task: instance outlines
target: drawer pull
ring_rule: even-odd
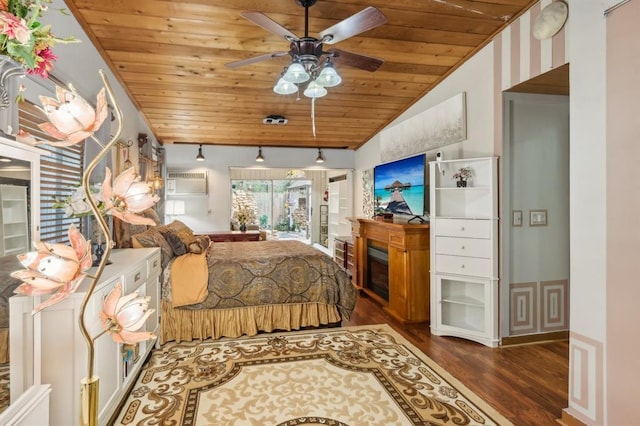
[[[154,268],[157,267],[158,263],[158,260],[156,260],[153,262],[153,266]]]
[[[463,263],[461,266],[461,269],[464,269],[465,267],[465,266]]]
[[[139,271],[135,276],[134,281],[138,282],[136,281],[140,280],[141,276],[141,274]]]
[[[465,248],[464,244],[462,247],[461,245],[461,250],[464,250]]]

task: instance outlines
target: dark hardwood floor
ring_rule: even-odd
[[[342,323],[343,326],[387,323],[395,329],[438,364],[459,380],[517,426],[532,425],[538,426],[558,424],[556,420],[561,418],[563,408],[568,407],[568,341],[557,341],[524,345],[489,348],[477,343],[453,337],[432,336],[427,325],[417,325],[403,326],[384,313],[381,307],[366,297],[361,297],[358,301],[351,319]]]

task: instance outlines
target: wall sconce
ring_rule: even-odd
[[[205,159],[205,158],[202,152],[202,144],[199,145],[198,153],[196,157],[196,160],[199,161],[204,161]]]
[[[325,158],[323,154],[321,149],[319,147],[318,149],[318,155],[315,161],[317,163],[323,163],[325,162]]]
[[[265,160],[264,156],[263,158],[261,147],[259,147],[258,155],[257,156],[255,160],[257,162],[264,162]]]

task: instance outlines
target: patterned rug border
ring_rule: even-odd
[[[484,400],[466,386],[459,380],[410,342],[403,336],[388,324],[378,324],[371,326],[353,326],[352,329],[377,327],[381,327],[395,338],[398,343],[403,345],[409,349],[413,354],[424,362],[459,392],[481,409],[486,415],[490,417],[498,424],[506,426],[515,426],[507,419]],[[342,330],[351,328],[352,327],[343,327]]]
[[[476,418],[478,421],[471,423],[476,424],[485,424],[484,421],[477,423],[483,418],[490,423],[502,426],[504,425],[513,426],[513,424],[490,405],[467,387],[463,383],[442,367],[413,344],[399,332],[394,329],[388,324],[383,323],[377,324],[351,326],[331,328],[313,329],[294,331],[286,331],[271,333],[263,333],[252,336],[243,336],[236,338],[231,338],[225,337],[218,339],[195,340],[190,342],[174,343],[176,342],[168,342],[160,347],[152,351],[152,357],[155,357],[155,353],[160,352],[164,354],[173,353],[179,354],[182,352],[173,352],[172,346],[177,344],[177,347],[192,346],[197,353],[205,354],[201,350],[197,349],[200,345],[218,344],[222,344],[222,347],[240,348],[243,347],[250,348],[254,345],[259,345],[255,347],[261,347],[265,341],[269,341],[268,345],[270,345],[272,339],[276,339],[283,338],[287,341],[304,341],[315,336],[321,335],[326,337],[329,341],[334,341],[332,336],[336,336],[336,339],[341,339],[340,335],[347,333],[354,333],[355,337],[363,332],[370,332],[380,335],[380,339],[387,341],[391,344],[396,344],[402,347],[405,354],[414,358],[415,362],[420,361],[429,370],[430,370],[448,385],[442,388],[441,392],[446,391],[446,389],[455,390],[455,394],[459,395],[461,399],[459,403],[454,403],[459,406],[451,411],[446,411],[441,413],[450,413],[457,412],[458,408],[462,410],[461,413],[467,413],[462,416],[471,415],[475,412],[482,415]],[[137,415],[136,413],[140,407],[140,401],[135,398],[141,398],[148,391],[146,385],[142,385],[140,394],[135,395],[134,391],[140,383],[145,383],[146,380],[150,380],[154,375],[153,371],[168,371],[162,364],[150,366],[149,374],[146,371],[148,366],[145,366],[131,391],[131,395],[127,398],[127,402],[123,401],[123,406],[116,418],[121,419],[122,423],[117,422],[114,424],[127,425],[131,425],[133,420]],[[406,410],[406,404],[401,400],[397,400],[397,396],[394,392],[388,393],[389,386],[385,384],[385,374],[382,375],[382,382],[380,375],[374,374],[377,378],[377,380],[387,391],[387,395],[398,404],[403,407],[405,415],[408,415],[411,420],[413,416]],[[183,400],[185,407],[190,407],[196,410],[191,414],[196,414],[200,392],[203,388],[206,393],[206,384],[205,388],[199,387],[195,394],[198,397],[195,404],[193,401],[188,402],[191,391],[181,398],[187,398]],[[233,373],[235,366],[224,375],[218,375],[218,379],[219,383],[212,387],[217,387],[219,384],[228,382],[229,378],[233,378],[237,375]],[[447,407],[448,399],[452,395],[443,393],[445,399],[441,400],[437,397],[433,402],[436,407],[440,407],[440,403],[445,404],[441,407]],[[315,419],[315,417],[299,417],[293,424],[300,422],[300,424],[316,424],[308,422]],[[239,359],[236,361],[242,363],[234,365],[241,371],[244,364],[253,365],[258,359],[248,362],[244,362]],[[336,359],[332,363],[337,362],[337,367],[350,369],[350,361],[343,365],[340,360]],[[171,401],[171,394],[164,394],[165,390],[160,391],[161,399],[170,398],[165,401]],[[298,409],[297,413],[293,411],[289,414],[295,414],[305,416],[307,413],[301,413]],[[187,411],[182,412],[182,421],[186,420]],[[370,370],[371,364],[368,367],[363,365],[364,371]],[[424,372],[417,374],[427,376],[431,373]],[[188,376],[179,375],[174,377],[180,377],[185,380]],[[154,412],[155,408],[145,413],[148,415]],[[219,352],[228,354],[235,353],[235,349],[230,352]],[[271,360],[282,360],[282,357],[276,357]],[[425,405],[418,404],[417,407],[425,408]],[[375,366],[371,372],[378,372]],[[174,404],[169,402],[169,405],[164,405],[170,407]],[[385,358],[378,358],[378,363]],[[428,381],[421,386],[429,385]],[[447,418],[449,414],[442,414]],[[416,366],[419,364],[406,364]],[[175,384],[179,386],[180,380]],[[427,406],[432,405],[427,401]],[[427,424],[435,424],[428,421]],[[413,409],[413,402],[410,407]],[[439,419],[439,415],[434,417]],[[154,402],[153,407],[157,406]],[[382,409],[383,405],[378,406]],[[290,420],[295,419],[291,416]],[[460,422],[461,418],[456,419]],[[170,363],[165,365],[169,367]],[[400,364],[395,366],[399,368]],[[297,380],[293,378],[294,383]],[[132,397],[134,399],[129,402]],[[331,420],[328,424],[332,424]],[[184,352],[185,356],[188,353]],[[324,355],[319,358],[324,358]],[[432,382],[433,383],[441,383],[439,382]],[[353,363],[351,367],[355,366]],[[448,406],[451,408],[455,406]],[[356,360],[359,358],[356,356]],[[208,371],[207,369],[202,371]],[[160,381],[166,381],[166,379]],[[476,408],[472,408],[474,405]]]
[[[300,330],[266,333],[250,336],[245,335],[237,338],[230,338],[224,337],[216,340],[208,339],[200,342],[242,341],[254,339],[259,339],[267,337],[299,335],[324,333],[329,334],[353,330],[365,330],[369,329],[386,333],[392,335],[398,344],[405,346],[411,353],[430,367],[460,393],[472,402],[488,416],[498,424],[506,426],[515,426],[511,422],[485,401],[472,391],[459,380],[410,342],[387,323],[378,324],[340,327],[321,329],[316,329]]]

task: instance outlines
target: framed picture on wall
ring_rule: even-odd
[[[529,226],[547,226],[547,209],[541,209],[539,210],[529,210]]]

